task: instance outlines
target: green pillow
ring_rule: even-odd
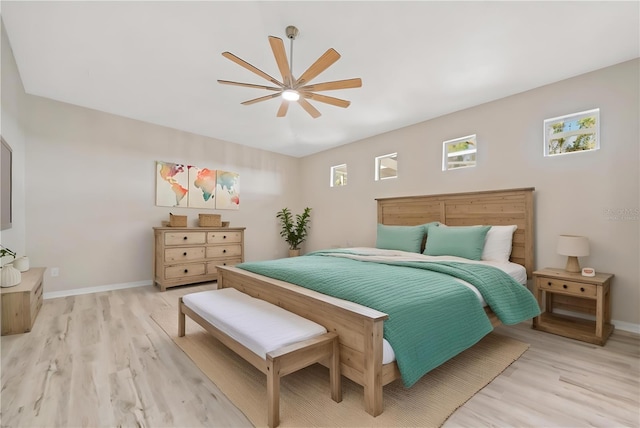
[[[469,226],[447,227],[434,227],[430,226],[428,230],[428,236],[425,249],[423,255],[440,256],[445,255],[461,257],[472,260],[481,260],[486,234],[492,226]]]
[[[441,223],[439,221],[435,221],[433,222],[427,223],[422,225],[422,228],[423,226],[425,230],[425,234],[428,235],[429,231],[429,228],[434,227],[432,228],[439,227]]]
[[[376,248],[382,249],[397,250],[420,253],[422,243],[426,228],[422,225],[416,226],[393,226],[378,224],[377,229],[377,233]]]

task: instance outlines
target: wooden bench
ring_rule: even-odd
[[[178,332],[180,337],[185,336],[185,314],[191,318],[226,346],[255,367],[267,375],[268,425],[272,428],[279,424],[279,404],[280,378],[315,363],[322,363],[329,368],[331,398],[339,403],[342,399],[337,333],[329,332],[322,326],[265,301],[251,297],[235,289],[228,288],[195,293],[183,296],[179,300]]]

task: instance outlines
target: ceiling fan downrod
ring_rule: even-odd
[[[289,66],[291,74],[292,76],[293,74],[293,42],[298,35],[299,34],[299,30],[294,26],[289,25],[291,26],[287,26],[285,32],[286,32],[286,36],[290,39],[290,62]]]

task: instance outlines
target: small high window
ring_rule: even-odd
[[[476,134],[467,136],[446,141],[443,142],[443,164],[442,169],[443,171],[476,166],[476,153],[477,149]]]
[[[545,120],[544,123],[544,156],[552,156],[569,153],[595,150],[599,150],[599,109],[580,112]]]
[[[375,158],[375,181],[393,178],[397,178],[397,153],[387,154],[388,155],[379,156]]]
[[[330,186],[332,187],[347,186],[347,167],[346,163],[341,165],[333,166],[331,168],[331,179]]]

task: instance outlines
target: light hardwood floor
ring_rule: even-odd
[[[178,297],[186,293],[208,289],[213,285],[179,287],[161,293],[154,286],[46,300],[31,333],[1,337],[1,427],[102,427],[125,426],[161,427],[252,426],[247,419],[165,334],[149,316],[160,308],[176,307]],[[502,374],[450,417],[444,427],[512,426],[565,427],[601,426],[606,427],[640,427],[640,336],[615,331],[604,348],[532,330],[528,322],[516,326],[500,327],[496,331],[531,344],[530,349]]]

